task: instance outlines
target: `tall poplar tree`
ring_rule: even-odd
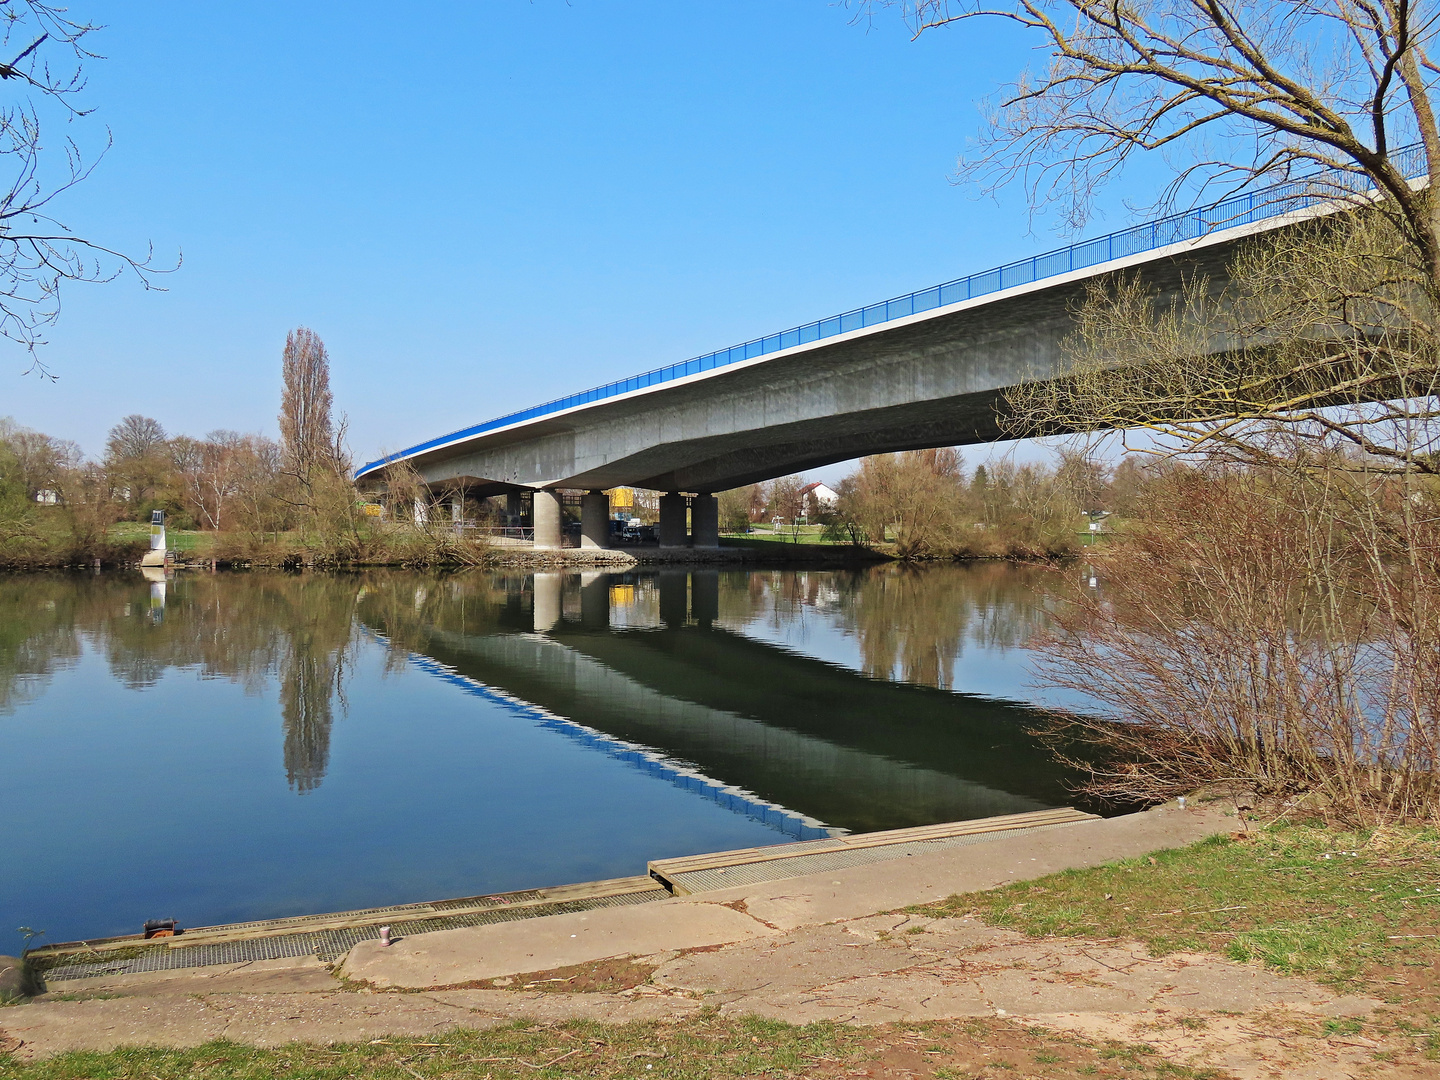
[[[334,471],[339,459],[331,411],[333,399],[329,384],[328,352],[321,338],[308,328],[301,327],[288,333],[283,358],[283,391],[279,422],[286,470],[300,486],[302,501],[309,503],[318,474]]]

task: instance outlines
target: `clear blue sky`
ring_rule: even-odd
[[[58,382],[26,376],[23,350],[0,343],[0,413],[99,453],[108,427],[127,412],[152,414],[171,432],[276,431],[281,351],[287,329],[308,324],[328,343],[337,408],[349,414],[351,445],[359,461],[526,405],[999,263],[1061,242],[1028,216],[1018,188],[991,202],[951,183],[956,156],[980,127],[980,100],[1043,57],[1019,31],[995,22],[948,29],[912,41],[898,17],[857,26],[849,9],[821,0],[729,0],[724,4],[495,0],[417,6],[362,2],[252,5],[75,1],[75,13],[110,20],[95,46],[108,58],[91,66],[88,100],[116,143],[96,174],[62,203],[60,217],[86,235],[135,251],[152,241],[161,262],[183,250],[184,267],[149,294],[132,281],[68,288],[61,320],[43,354]],[[1130,178],[1131,194],[1146,199],[1154,186]],[[1096,230],[1127,223],[1113,211]]]

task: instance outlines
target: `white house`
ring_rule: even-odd
[[[837,507],[838,494],[828,486],[821,482],[813,482],[800,489],[803,511],[808,514],[817,514],[833,512]]]

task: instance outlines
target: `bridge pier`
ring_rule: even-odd
[[[687,510],[685,497],[677,492],[668,492],[659,499],[659,547],[664,548],[676,548],[688,546]]]
[[[558,549],[562,547],[562,505],[560,493],[554,491],[538,489],[533,492],[532,501],[532,513],[534,533],[533,546],[537,549]]]
[[[659,570],[656,576],[656,584],[659,594],[659,611],[662,621],[668,629],[683,629],[688,622],[689,608],[689,574],[684,570],[668,568]]]
[[[691,616],[702,628],[710,629],[719,617],[719,593],[720,575],[717,569],[694,570],[691,575]]]
[[[609,575],[602,573],[582,573],[580,577],[581,585],[581,624],[587,629],[608,630],[610,623],[610,582]]]
[[[533,577],[533,592],[532,625],[535,632],[540,633],[548,632],[560,622],[562,613],[562,599],[563,575],[558,572],[537,572]]]
[[[719,547],[718,500],[713,494],[702,492],[696,495],[691,503],[692,544],[696,548],[714,549]]]
[[[610,531],[610,514],[609,499],[603,490],[590,490],[583,495],[581,509],[581,548],[602,549],[609,547]]]

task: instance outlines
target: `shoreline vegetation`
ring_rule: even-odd
[[[820,502],[797,475],[720,493],[721,549],[658,548],[654,543],[596,549],[533,550],[503,539],[505,518],[498,501],[430,488],[414,476],[392,476],[383,498],[358,491],[350,478],[349,458],[332,446],[319,466],[286,468],[284,448],[260,436],[215,432],[200,440],[167,436],[156,420],[132,415],[113,428],[104,458],[88,462],[74,445],[0,418],[0,571],[134,566],[149,548],[149,515],[158,509],[167,516],[167,547],[178,565],[333,569],[369,566],[444,567],[666,562],[848,565],[867,562],[996,559],[1043,562],[1080,556],[1127,523],[1138,498],[1159,478],[1131,456],[1110,467],[1079,453],[1062,452],[1056,466],[989,459],[969,470],[953,448],[864,458],[831,502]],[[578,545],[578,520],[567,520],[566,543]]]

